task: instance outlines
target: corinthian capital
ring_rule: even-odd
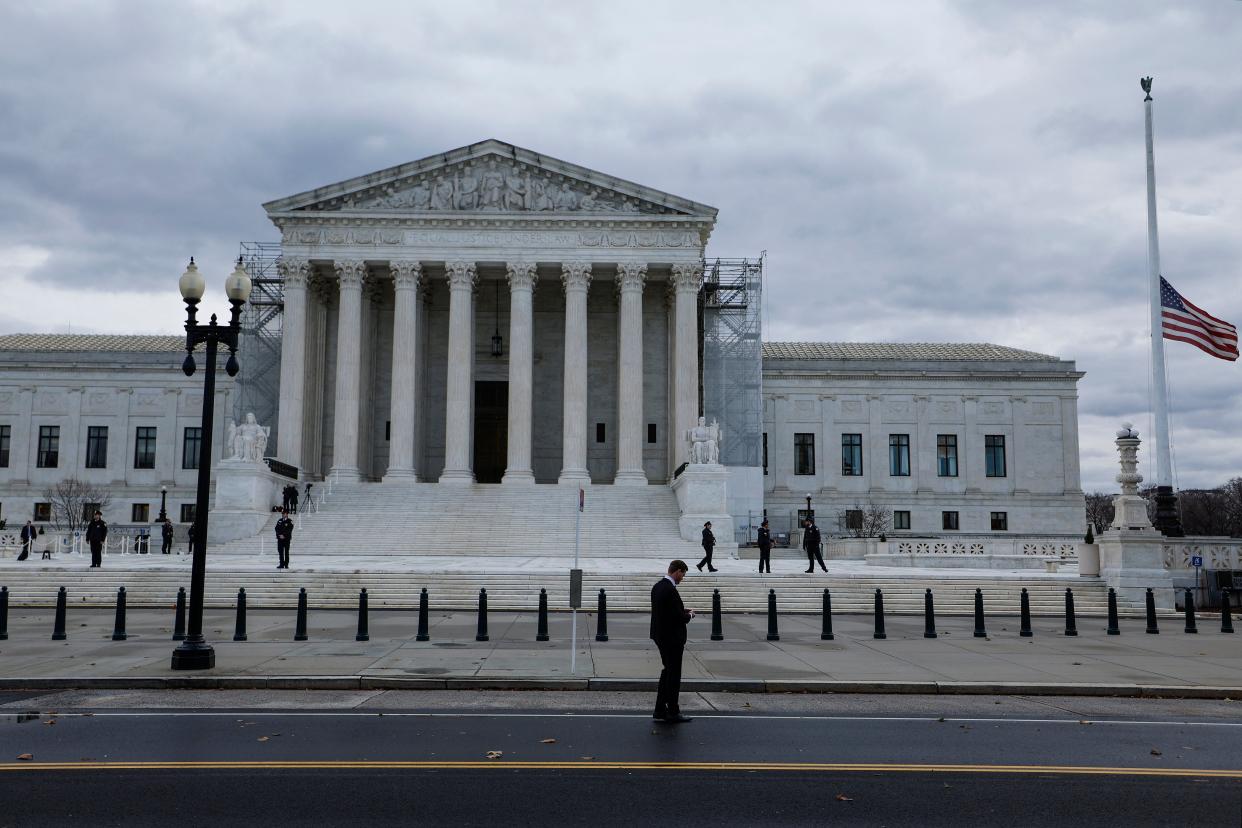
[[[521,261],[507,263],[507,280],[511,290],[532,290],[537,282],[537,275],[536,264],[532,262]]]
[[[400,260],[390,262],[389,267],[395,289],[415,289],[419,287],[422,275],[422,266],[420,262],[414,261]]]
[[[281,257],[276,264],[278,273],[282,277],[285,288],[305,288],[310,280],[312,272],[312,267],[307,259]]]
[[[476,267],[473,262],[459,261],[454,261],[446,264],[446,274],[449,285],[452,290],[473,290],[478,281]]]
[[[616,283],[617,293],[621,293],[634,291],[641,292],[645,283],[648,264],[628,262],[618,264]]]
[[[562,282],[565,291],[578,290],[587,291],[590,287],[592,266],[589,262],[567,262],[562,264]]]
[[[677,292],[692,292],[697,293],[702,284],[703,266],[699,263],[681,263],[672,265],[672,284]]]
[[[334,262],[334,268],[341,290],[350,289],[360,289],[367,276],[367,267],[365,261],[353,260]]]

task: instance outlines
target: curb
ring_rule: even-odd
[[[352,690],[443,690],[656,692],[656,679],[614,678],[414,678],[371,676],[216,676],[202,675],[158,677],[61,677],[0,679],[0,691],[131,690],[137,689]],[[1242,699],[1242,687],[1219,686],[1053,683],[858,681],[812,680],[709,680],[683,680],[682,689],[686,692],[820,694],[1012,695],[1019,696],[1079,696],[1144,698]]]

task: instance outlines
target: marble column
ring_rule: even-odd
[[[533,399],[533,292],[537,279],[536,265],[532,262],[511,262],[507,264],[508,282],[510,290],[510,336],[508,403],[507,462],[501,484],[534,484],[534,478],[531,460],[532,449]]]
[[[449,334],[446,387],[445,458],[443,471],[439,479],[441,483],[466,485],[474,483],[472,467],[471,445],[473,424],[472,409],[473,388],[474,334],[473,293],[478,281],[475,263],[455,260],[447,264],[446,269],[450,291]]]
[[[303,432],[305,408],[305,386],[306,380],[305,353],[308,297],[307,293],[311,267],[307,260],[282,258],[277,263],[277,269],[283,280],[283,306],[280,385],[277,432],[277,458],[282,462],[301,468],[303,464]]]
[[[696,424],[698,415],[698,329],[697,298],[702,282],[702,267],[700,263],[673,264],[672,281],[675,293],[674,323],[675,327],[675,363],[673,367],[675,398],[675,417],[670,436],[675,442],[675,467],[688,460],[684,434]]]
[[[391,397],[389,459],[384,481],[416,479],[415,453],[415,424],[416,412],[415,379],[419,343],[418,314],[419,290],[422,273],[421,263],[414,261],[395,261],[390,263],[395,295],[391,369]]]
[[[613,483],[619,485],[647,485],[647,480],[643,463],[643,291],[648,265],[637,263],[621,263],[618,267],[616,284],[619,297],[618,419],[617,469]]]
[[[335,262],[335,270],[339,283],[339,309],[337,335],[336,376],[334,422],[333,463],[330,473],[339,481],[356,481],[360,479],[359,465],[360,405],[362,354],[362,289],[367,273],[366,262],[358,261]]]
[[[563,263],[562,281],[565,293],[565,341],[563,395],[563,463],[558,482],[563,484],[582,485],[591,483],[586,465],[587,435],[587,297],[591,279],[591,264],[583,262]]]

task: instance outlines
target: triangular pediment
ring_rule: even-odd
[[[269,216],[332,212],[383,214],[482,214],[493,213],[615,215],[663,215],[715,219],[717,209],[495,140],[482,142],[264,204]]]

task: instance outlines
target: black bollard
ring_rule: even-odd
[[[883,599],[881,590],[878,587],[875,591],[874,602],[874,629],[873,638],[878,639],[886,639]]]
[[[356,641],[369,641],[369,620],[368,597],[366,588],[362,588],[359,596]]]
[[[247,641],[246,597],[244,588],[240,588],[237,599],[235,633],[232,641],[239,642]]]
[[[1146,634],[1159,634],[1154,598],[1154,593],[1152,588],[1147,588],[1145,597],[1146,607]]]
[[[1115,590],[1111,587],[1108,592],[1108,620],[1107,635],[1120,635],[1118,615]]]
[[[722,627],[721,606],[721,601],[719,589],[713,589],[712,622],[710,640],[715,641],[720,641],[724,640]]]
[[[1076,623],[1076,616],[1072,589],[1067,587],[1065,597],[1065,625],[1064,636],[1077,636]]]
[[[777,604],[774,589],[770,589],[768,597],[768,631],[766,637],[768,641],[776,641],[780,639],[778,628],[777,611]]]
[[[1234,633],[1231,614],[1231,590],[1225,587],[1222,592],[1222,604],[1221,633],[1231,634]]]
[[[476,641],[489,641],[488,629],[487,606],[487,597],[485,588],[481,588],[478,601],[478,616]]]
[[[925,625],[924,638],[932,639],[937,638],[937,634],[935,625],[933,597],[931,589],[927,588],[925,594]]]
[[[544,642],[549,641],[547,596],[545,588],[541,588],[539,597],[538,620],[536,642]]]
[[[1029,596],[1026,588],[1022,588],[1020,598],[1020,637],[1033,637],[1031,622],[1029,602]]]
[[[1188,634],[1197,634],[1197,630],[1195,614],[1194,598],[1191,590],[1188,587],[1185,591],[1185,625],[1184,632]]]
[[[177,597],[172,640],[181,641],[186,639],[186,596],[185,587],[180,587]]]
[[[9,595],[7,585],[0,588],[0,640],[8,640],[8,635],[7,631],[8,617]]]
[[[112,640],[117,641],[127,640],[126,625],[126,596],[125,589],[122,585],[118,590],[115,615],[114,630],[112,636]]]
[[[598,598],[598,613],[596,641],[603,642],[608,641],[607,622],[607,602],[605,590],[600,588]]]
[[[299,593],[298,600],[294,641],[304,641],[308,640],[307,627],[307,594],[305,588],[301,588]]]
[[[58,592],[54,623],[54,630],[52,636],[52,640],[67,640],[66,629],[66,615],[67,595],[65,587],[61,586]]]
[[[831,599],[829,590],[825,588],[823,594],[822,623],[821,640],[834,640],[834,636],[832,620]]]
[[[429,598],[427,588],[422,588],[420,593],[419,604],[418,626],[416,636],[416,641],[429,641],[428,604]]]
[[[973,636],[977,638],[983,638],[987,636],[985,625],[984,606],[983,594],[980,588],[976,588],[974,603],[974,629]]]

